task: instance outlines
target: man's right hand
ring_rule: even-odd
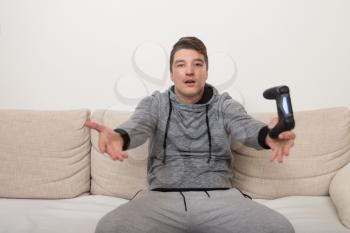
[[[101,152],[102,153],[106,153],[114,160],[118,160],[123,161],[123,160],[128,158],[128,157],[127,153],[122,150],[123,146],[123,140],[120,134],[105,126],[89,120],[87,120],[84,125],[89,128],[97,130],[99,133],[99,148]]]

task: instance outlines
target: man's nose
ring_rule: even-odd
[[[194,74],[194,70],[192,66],[193,65],[188,65],[186,68],[186,75],[193,75]]]

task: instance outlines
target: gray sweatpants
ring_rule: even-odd
[[[96,233],[294,233],[293,227],[289,221],[279,213],[263,205],[244,197],[237,189],[233,188],[228,190],[203,191],[175,192],[164,192],[144,190],[138,193],[132,200],[109,213],[102,218],[99,222],[96,229]]]

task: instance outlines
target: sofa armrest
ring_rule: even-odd
[[[350,177],[350,163],[349,163],[337,172],[330,184],[330,188],[329,190],[330,196],[337,210],[338,214],[339,217],[342,223],[348,228],[350,228],[350,181],[349,183]]]

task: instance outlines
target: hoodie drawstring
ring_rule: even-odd
[[[166,153],[167,137],[170,121],[172,110],[173,108],[172,103],[170,97],[170,92],[168,92],[169,106],[169,111],[167,120],[163,144],[163,148],[164,154],[162,163],[165,164],[166,160]],[[210,163],[211,158],[212,146],[211,132],[210,131],[209,120],[208,113],[209,109],[209,105],[206,105],[206,119],[207,131],[209,143],[209,154],[208,158],[207,163]]]
[[[163,160],[163,164],[165,164],[166,158],[166,152],[167,136],[168,130],[171,116],[172,110],[172,103],[170,97],[170,92],[168,92],[169,106],[169,110],[166,126],[164,139],[163,144],[163,149],[164,153]]]
[[[211,152],[212,148],[211,139],[211,134],[209,124],[209,119],[208,115],[209,105],[206,105],[206,121],[207,129],[209,144],[209,157],[207,161],[207,163],[209,163],[211,159]]]

